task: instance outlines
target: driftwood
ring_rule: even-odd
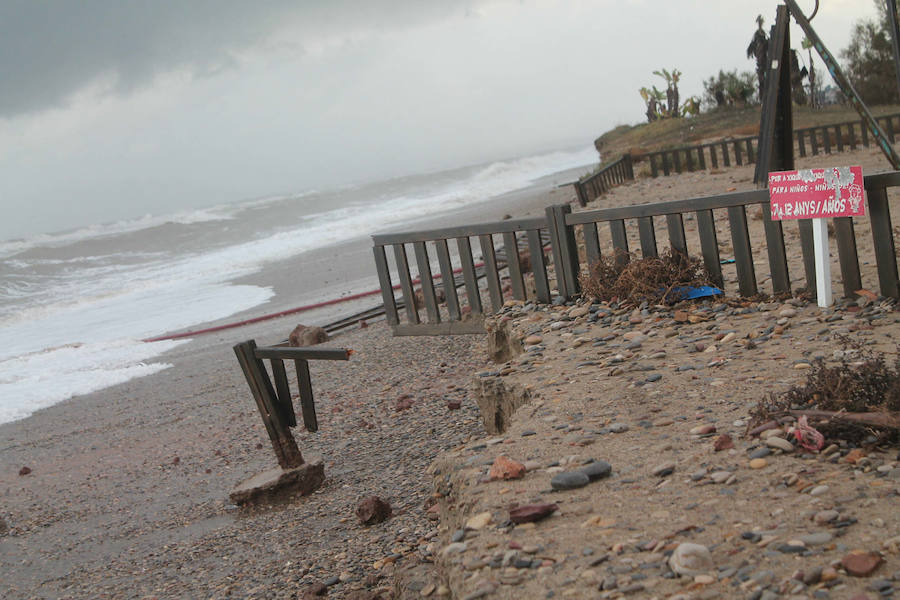
[[[789,416],[798,417],[805,416],[810,420],[812,425],[824,423],[845,424],[851,424],[900,430],[900,412],[855,412],[812,410],[787,410],[781,411],[771,416]]]

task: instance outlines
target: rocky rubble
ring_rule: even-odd
[[[505,353],[511,358],[477,373],[473,388],[482,400],[482,413],[491,411],[485,389],[503,389],[504,419],[492,438],[474,441],[444,455],[431,466],[440,513],[440,536],[433,549],[454,598],[854,598],[887,598],[900,583],[900,459],[897,448],[830,439],[818,454],[797,446],[783,427],[748,435],[749,412],[763,395],[800,383],[815,359],[836,360],[836,335],[846,336],[882,351],[892,352],[900,327],[900,314],[891,300],[845,300],[826,311],[797,298],[786,301],[711,300],[667,306],[580,303],[547,307],[510,301],[495,319],[507,338],[522,349]],[[523,465],[523,477],[496,476],[497,461]],[[540,514],[540,520],[513,518],[522,507]]]

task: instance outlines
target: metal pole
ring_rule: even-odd
[[[898,84],[898,90],[900,90],[900,29],[898,29],[897,7],[896,0],[886,0],[887,10],[889,18],[893,51],[894,57],[895,68],[897,72]]]
[[[805,33],[821,57],[836,84],[840,88],[868,126],[878,144],[890,163],[893,169],[900,170],[900,158],[884,133],[843,72],[835,59],[826,47],[798,6],[795,0],[784,0],[795,20]]]

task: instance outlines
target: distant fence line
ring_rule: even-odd
[[[647,160],[652,177],[693,171],[751,164],[756,161],[758,139],[755,135],[712,142],[651,152],[638,156],[624,155],[598,172],[573,183],[580,206],[584,207],[590,201],[599,197],[617,184],[634,179],[633,163]],[[848,145],[852,151],[859,145],[870,147],[869,132],[863,121],[846,121],[838,123],[795,129],[793,133],[799,156],[818,155],[822,153],[843,152]],[[876,117],[876,121],[882,127],[891,143],[895,143],[895,133],[900,127],[900,112]]]
[[[574,185],[579,203],[583,207],[592,199],[598,197],[616,185],[628,180],[634,180],[633,162],[631,154],[626,154],[602,168],[597,172],[575,182]]]
[[[619,260],[629,260],[628,228],[636,226],[642,257],[659,255],[654,217],[664,217],[669,245],[676,252],[700,255],[715,284],[725,287],[714,212],[726,210],[733,259],[739,293],[747,297],[759,293],[746,211],[748,206],[761,206],[773,294],[791,292],[783,222],[770,220],[768,190],[762,189],[691,199],[572,213],[570,204],[547,207],[545,216],[457,227],[373,236],[375,262],[384,301],[387,320],[397,335],[424,335],[483,332],[482,316],[499,311],[505,300],[501,271],[510,279],[507,297],[544,303],[551,302],[552,285],[547,267],[552,264],[558,295],[568,299],[580,293],[579,273],[601,259],[603,247]],[[880,292],[884,296],[900,298],[895,241],[886,188],[900,187],[900,171],[865,176],[869,222]],[[845,297],[862,288],[854,218],[834,218],[834,230]],[[806,290],[816,290],[812,226],[809,220],[798,221]],[[483,256],[489,311],[482,300],[471,245],[471,238],[477,237]],[[412,246],[416,259],[427,323],[420,314],[407,254],[407,245]],[[394,297],[387,247],[391,248],[402,292],[403,315]],[[441,308],[431,270],[431,260],[437,256],[446,306]],[[455,280],[448,243],[451,239],[456,245],[463,275],[461,284]],[[685,214],[696,222],[699,247],[690,248],[684,225]],[[598,225],[607,223],[611,244],[601,244]],[[505,264],[497,260],[494,236],[502,238]],[[462,310],[456,287],[463,286],[469,314]],[[545,258],[542,235],[545,231],[550,242],[549,260]],[[579,229],[584,241],[584,252],[580,254],[575,237]],[[525,262],[519,248],[524,238],[529,256]],[[524,278],[527,272],[532,289],[528,294]]]

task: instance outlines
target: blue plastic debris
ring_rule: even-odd
[[[719,288],[712,286],[703,286],[695,287],[683,286],[672,288],[669,296],[669,300],[676,301],[706,297],[718,295],[724,293]]]
[[[721,259],[720,262],[720,264],[733,264],[735,263],[735,259]]]

